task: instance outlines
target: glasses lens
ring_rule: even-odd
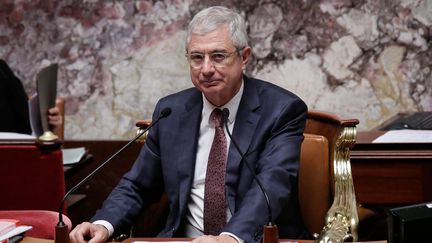
[[[236,53],[236,51],[228,53],[229,52],[214,52],[207,55],[209,55],[209,59],[213,66],[218,67],[223,67],[227,65],[229,60],[229,58],[232,54]],[[205,58],[206,54],[200,53],[192,53],[188,54],[185,55],[188,59],[189,63],[192,68],[201,68],[205,62]]]
[[[218,65],[224,65],[225,62],[229,55],[229,53],[214,53],[210,54],[210,56],[211,59],[213,64]]]
[[[199,53],[192,53],[188,55],[188,59],[191,66],[194,67],[199,67],[203,64],[205,57],[203,54]]]

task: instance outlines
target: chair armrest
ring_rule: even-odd
[[[149,127],[152,121],[151,119],[145,119],[141,120],[138,120],[136,123],[137,128],[138,126],[137,135],[147,128],[148,127]],[[148,131],[147,130],[136,142],[143,143],[146,141],[148,135]]]

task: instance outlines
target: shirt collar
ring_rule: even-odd
[[[242,80],[240,89],[239,90],[233,98],[224,105],[220,107],[217,107],[213,105],[208,101],[204,95],[205,94],[202,94],[203,98],[203,106],[202,117],[207,119],[208,120],[212,111],[216,108],[222,109],[227,108],[229,111],[228,123],[231,124],[235,121],[235,119],[243,93],[244,87],[244,81]]]

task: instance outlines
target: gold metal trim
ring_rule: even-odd
[[[58,139],[58,136],[53,133],[50,131],[45,131],[38,139],[42,141],[47,142],[54,141]]]
[[[355,125],[350,127],[344,127],[337,140],[334,150],[334,158],[333,162],[334,176],[334,198],[333,203],[326,215],[325,222],[326,224],[320,234],[316,236],[316,242],[323,243],[339,243],[347,240],[352,241],[358,241],[358,226],[359,222],[357,208],[354,186],[352,176],[350,158],[350,147],[356,142],[356,129]]]
[[[136,136],[140,136],[138,135],[142,134],[137,140],[137,142],[142,143],[144,143],[146,141],[148,134],[148,129],[146,132],[144,128],[139,128],[136,132]],[[144,133],[144,134],[141,133],[145,132]]]

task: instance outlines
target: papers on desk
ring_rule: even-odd
[[[35,137],[31,135],[27,134],[18,133],[8,132],[0,132],[0,139],[3,140],[35,140]]]
[[[11,239],[15,237],[16,236],[20,235],[29,230],[32,229],[32,226],[28,226],[20,225],[22,226],[17,226],[17,227],[11,230],[4,234],[0,235],[0,242],[6,241],[4,242],[6,242]]]
[[[382,135],[375,139],[372,143],[432,143],[432,130],[416,130],[406,129],[402,129],[400,130],[391,130]]]
[[[76,148],[68,148],[62,149],[63,157],[63,164],[65,165],[69,165],[77,163],[83,158],[86,153],[86,151],[84,147],[80,147]]]

